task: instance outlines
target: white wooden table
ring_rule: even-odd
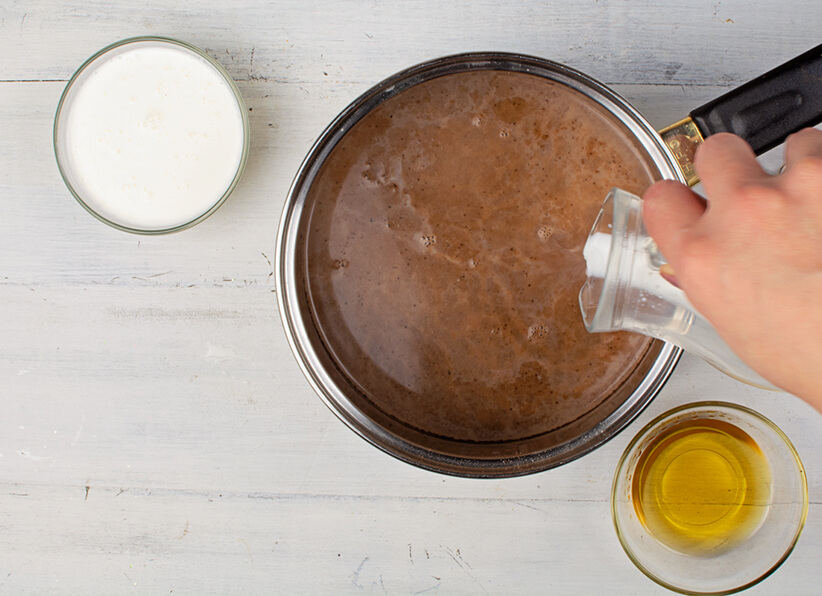
[[[820,0],[699,0],[677,3],[629,0],[514,2],[500,0],[303,2],[4,0],[0,5],[0,594],[667,594],[642,575],[623,553],[612,528],[608,499],[612,472],[622,450],[641,424],[672,406],[701,399],[720,399],[747,404],[774,420],[793,440],[806,465],[812,501],[808,524],[795,552],[774,575],[748,593],[800,595],[822,592],[822,416],[792,396],[767,394],[736,383],[694,358],[684,357],[672,379],[639,420],[605,446],[569,465],[523,478],[493,481],[451,478],[416,469],[376,450],[349,430],[316,398],[291,355],[279,321],[272,270],[276,228],[290,181],[315,137],[348,102],[388,74],[429,58],[469,50],[516,51],[561,61],[591,74],[629,98],[657,127],[673,122],[701,103],[820,43]],[[177,37],[206,49],[234,76],[251,110],[252,150],[244,179],[227,203],[211,219],[183,233],[151,239],[118,232],[92,219],[73,199],[58,176],[51,143],[53,114],[68,77],[91,53],[120,38],[151,34]],[[764,161],[778,166],[778,150]]]

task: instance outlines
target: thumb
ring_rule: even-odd
[[[681,234],[677,233],[694,225],[707,208],[704,200],[685,185],[675,181],[667,180],[655,183],[647,190],[643,197],[643,218],[649,234],[654,240],[662,253],[671,262],[675,264],[679,259]]]

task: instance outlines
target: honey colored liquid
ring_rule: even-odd
[[[713,419],[690,419],[674,425],[655,438],[640,457],[633,480],[632,495],[636,512],[641,522],[655,538],[672,549],[689,555],[709,556],[721,553],[743,542],[757,530],[767,514],[771,493],[771,474],[769,465],[756,442],[744,431],[725,421]]]

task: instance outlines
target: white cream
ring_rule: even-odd
[[[607,262],[610,254],[611,240],[612,238],[610,234],[599,232],[595,232],[589,236],[583,250],[583,256],[586,262],[586,277],[605,278]]]
[[[660,275],[658,267],[651,264],[649,252],[641,251],[627,256],[635,260],[630,272],[632,279],[623,281],[644,294],[653,294],[673,304],[689,304],[683,292]],[[601,232],[595,232],[589,236],[583,249],[583,256],[586,262],[586,277],[605,278],[608,264],[610,258],[612,235]],[[645,297],[639,298],[644,301]]]
[[[145,41],[122,46],[92,63],[81,76],[63,108],[65,165],[70,183],[86,204],[101,216],[122,226],[142,230],[160,230],[178,227],[196,219],[217,204],[229,188],[240,166],[244,144],[242,109],[229,84],[212,64],[191,50],[169,42]]]

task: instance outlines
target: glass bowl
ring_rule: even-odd
[[[82,207],[99,220],[119,230],[141,234],[165,234],[189,228],[207,218],[219,208],[238,184],[247,162],[250,140],[248,113],[239,89],[223,67],[205,52],[185,42],[165,37],[135,37],[112,43],[89,58],[71,77],[60,99],[54,121],[53,142],[58,168],[68,189]]]
[[[685,594],[728,594],[748,588],[770,575],[791,554],[804,525],[809,505],[805,471],[796,450],[784,433],[765,417],[745,407],[723,402],[699,402],[669,410],[645,426],[626,448],[615,473],[611,497],[612,513],[617,535],[628,556],[645,575],[667,588]]]

